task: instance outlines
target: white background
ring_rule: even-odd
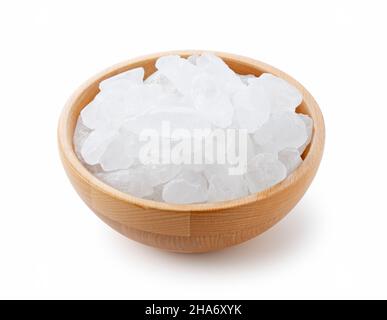
[[[0,298],[255,298],[387,298],[387,196],[386,173],[387,83],[386,10],[385,1],[166,1],[0,1],[0,132],[1,136],[0,179]],[[314,96],[320,105],[325,118],[327,135],[325,154],[319,171],[310,189],[294,210],[276,226],[258,238],[224,251],[198,255],[185,255],[163,252],[126,239],[101,222],[82,202],[69,183],[59,160],[56,142],[57,119],[67,98],[81,83],[97,72],[117,62],[145,54],[172,49],[204,49],[224,51],[248,56],[276,66],[299,80]]]

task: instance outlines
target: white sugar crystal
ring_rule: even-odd
[[[195,129],[202,129],[211,128],[210,122],[205,119],[196,111],[192,109],[176,107],[172,107],[168,108],[156,108],[137,117],[129,119],[124,125],[127,129],[137,134],[141,134],[144,129],[151,129],[153,130],[162,136],[164,134],[163,125],[168,119],[168,124],[171,133],[175,130],[183,128],[192,131]]]
[[[175,92],[177,93],[166,94],[160,97],[160,98],[157,103],[157,106],[153,108],[155,109],[159,108],[163,109],[167,109],[172,107],[178,107],[194,109],[194,105],[191,96],[186,96],[179,94],[181,93]]]
[[[180,204],[184,204],[206,202],[208,199],[208,194],[207,181],[201,174],[187,171],[182,173],[174,179],[169,182],[165,185],[163,190],[162,197],[165,202]]]
[[[228,171],[228,166],[223,165],[219,164],[208,164],[204,166],[203,173],[207,180],[211,180],[209,179],[213,176],[219,175],[217,176],[223,176],[228,174],[227,169]]]
[[[118,129],[124,122],[128,118],[140,114],[154,105],[162,95],[162,89],[160,86],[152,85],[145,85],[141,86],[128,87],[127,89],[115,91],[107,90],[101,91],[92,102],[81,111],[82,122],[91,129],[95,129],[99,127],[109,127]]]
[[[78,118],[75,130],[73,139],[74,147],[76,153],[79,158],[82,158],[81,153],[81,148],[91,131],[91,130],[82,123],[82,119]]]
[[[256,81],[261,83],[264,87],[268,95],[271,102],[272,108],[272,112],[278,112],[289,111],[293,112],[297,106],[301,104],[302,100],[302,94],[293,86],[284,80],[271,74],[264,73],[258,78],[249,80],[250,83]]]
[[[102,90],[114,88],[124,88],[125,86],[140,85],[142,84],[144,76],[144,69],[142,68],[135,68],[130,70],[129,70],[116,75],[100,82],[99,86],[100,90]]]
[[[234,111],[231,101],[228,95],[220,90],[215,79],[205,74],[203,74],[194,78],[192,85],[191,93],[194,104],[198,111],[214,125],[223,128],[230,126]]]
[[[204,72],[213,76],[221,87],[222,85],[224,91],[231,94],[235,92],[243,86],[242,80],[235,73],[223,60],[215,55],[209,53],[205,53],[200,56],[196,59],[196,64],[199,69]]]
[[[250,133],[256,130],[268,121],[271,109],[269,100],[263,86],[260,82],[254,82],[245,87],[239,90],[233,97],[233,103],[235,107],[235,113],[236,121],[240,128],[246,128]]]
[[[203,172],[205,168],[205,165],[203,164],[196,164],[192,163],[194,164],[185,164],[183,165],[181,170],[190,171],[196,172],[199,173]]]
[[[130,194],[139,197],[143,197],[151,195],[153,192],[153,188],[148,180],[142,174],[137,171],[133,169],[129,169],[125,170],[121,170],[109,172],[103,172],[95,175],[100,179],[111,186],[119,190]]]
[[[140,143],[137,136],[131,133],[120,133],[116,135],[107,147],[100,160],[100,163],[104,171],[111,171],[130,168],[129,167],[134,164],[137,157],[140,146]]]
[[[209,178],[208,201],[210,202],[225,201],[240,198],[248,195],[248,191],[247,184],[243,176],[235,175],[230,175],[226,174],[217,175],[213,175]]]
[[[251,79],[255,78],[255,76],[250,74],[246,75],[239,75],[240,78],[243,84],[248,85],[249,83],[249,79]]]
[[[176,87],[174,86],[170,80],[159,71],[156,71],[147,78],[144,82],[145,84],[154,85],[159,85],[165,93],[175,94],[177,91]]]
[[[277,152],[286,148],[299,148],[307,141],[307,133],[304,121],[303,121],[294,113],[284,112],[273,114],[271,117],[265,124],[254,133],[254,140],[262,149],[268,152]]]
[[[259,154],[250,161],[248,165],[248,171],[245,176],[248,184],[249,192],[254,193],[259,192],[268,188],[280,182],[286,177],[287,171],[286,167],[278,159],[274,154],[264,153]]]
[[[157,165],[147,165],[142,167],[141,169],[144,175],[146,175],[151,185],[155,187],[170,181],[171,180],[179,174],[182,169],[181,166],[175,165],[166,164],[164,165],[159,164]]]
[[[247,138],[247,161],[248,161],[256,155],[260,151],[258,146],[254,143],[252,138],[251,135],[248,135]]]
[[[100,123],[99,118],[100,120],[100,104],[95,100],[93,100],[87,105],[83,108],[80,115],[80,119],[81,119],[83,124],[90,129],[95,129],[98,125]]]
[[[197,60],[200,55],[196,54],[190,56],[186,59],[194,65],[198,64],[197,63]]]
[[[287,170],[287,174],[289,175],[291,173],[302,163],[302,159],[298,150],[299,149],[284,149],[278,153],[278,158],[285,166]]]
[[[144,196],[144,198],[155,201],[161,202],[163,201],[162,197],[162,193],[164,186],[162,185],[158,186],[153,188],[153,193],[147,196]]]
[[[85,140],[81,149],[81,153],[82,157],[87,164],[93,165],[98,164],[100,160],[106,149],[116,134],[116,132],[105,128],[100,128],[102,129],[97,129],[90,133],[90,134]]]
[[[240,198],[266,189],[282,181],[302,163],[301,155],[312,139],[313,121],[309,116],[296,113],[296,108],[302,101],[302,94],[292,85],[282,79],[270,74],[263,74],[259,77],[236,74],[222,59],[210,53],[192,55],[185,59],[176,55],[160,57],[155,64],[157,70],[144,81],[144,68],[137,68],[126,71],[101,81],[99,85],[100,91],[81,111],[73,136],[74,151],[84,166],[99,179],[116,189],[135,196],[158,201],[181,204],[227,201]],[[172,157],[180,154],[196,162],[183,161],[173,162]],[[149,137],[157,138],[160,144],[149,144]],[[213,143],[208,146],[202,141],[206,138],[211,138]],[[223,136],[226,140],[215,140]],[[241,136],[248,140],[239,140]],[[209,155],[208,151],[216,152]],[[192,135],[199,132],[199,136]]]
[[[305,143],[300,147],[298,149],[300,153],[301,154],[302,154],[311,141],[313,132],[313,122],[312,118],[304,114],[298,114],[298,115],[304,123],[306,128],[307,134],[307,139]]]
[[[185,59],[178,56],[166,56],[158,59],[156,63],[156,67],[160,72],[162,74],[169,79],[174,86],[183,94],[188,94],[190,91],[193,79],[199,72],[196,66],[191,63]]]

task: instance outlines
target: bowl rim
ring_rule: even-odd
[[[118,200],[130,203],[139,207],[166,211],[185,212],[193,212],[197,213],[223,210],[242,206],[266,199],[276,194],[281,192],[304,177],[311,168],[315,167],[317,168],[322,156],[325,139],[325,129],[324,120],[320,109],[317,103],[311,94],[296,80],[289,75],[278,69],[270,65],[254,59],[234,54],[209,50],[175,50],[173,51],[165,51],[142,56],[121,62],[110,67],[98,73],[83,83],[70,97],[67,101],[60,115],[57,134],[58,134],[58,144],[61,154],[67,161],[77,175],[93,188]],[[209,203],[187,204],[177,204],[161,202],[137,197],[133,195],[125,193],[114,188],[100,180],[89,171],[83,165],[76,155],[72,142],[73,132],[69,134],[68,124],[71,112],[76,102],[93,84],[113,75],[130,69],[146,61],[151,61],[165,55],[176,54],[184,57],[194,54],[200,54],[206,52],[211,52],[223,59],[242,64],[271,73],[284,79],[298,88],[303,93],[303,101],[308,108],[314,124],[312,137],[306,157],[300,166],[292,173],[281,182],[265,190],[237,199],[219,202]]]

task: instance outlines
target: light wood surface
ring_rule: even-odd
[[[298,88],[303,94],[304,99],[297,111],[310,115],[314,121],[314,131],[311,143],[303,155],[304,160],[300,167],[282,182],[265,191],[236,200],[218,203],[186,205],[169,204],[138,198],[119,191],[107,185],[93,176],[81,163],[75,155],[72,139],[77,119],[81,110],[94,98],[98,91],[98,85],[101,80],[126,70],[141,66],[144,67],[146,77],[155,71],[154,63],[159,56],[170,54],[178,54],[185,57],[202,51],[173,51],[154,54],[121,63],[106,70],[87,81],[70,97],[60,117],[58,129],[58,140],[59,150],[63,165],[72,184],[82,199],[99,217],[113,228],[132,239],[151,246],[178,252],[203,252],[220,249],[240,243],[252,238],[267,230],[285,216],[297,203],[307,190],[315,175],[322,157],[325,137],[324,121],[317,103],[308,91],[299,83],[288,75],[273,67],[252,59],[226,53],[216,52],[236,73],[259,75],[264,72],[269,72],[286,80]]]

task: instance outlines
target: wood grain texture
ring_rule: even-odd
[[[220,203],[185,205],[168,204],[139,198],[121,192],[107,185],[93,176],[81,163],[75,155],[72,139],[77,119],[81,110],[93,99],[99,90],[98,85],[100,81],[121,72],[140,66],[144,67],[146,77],[155,71],[154,63],[161,55],[178,54],[185,57],[194,53],[199,53],[203,51],[174,51],[154,54],[121,63],[106,70],[87,81],[69,99],[60,117],[58,129],[58,142],[60,155],[66,172],[72,184],[82,199],[99,217],[113,228],[130,238],[148,245],[177,252],[203,252],[220,249],[240,243],[252,238],[267,230],[285,216],[297,203],[304,194],[315,176],[323,153],[325,134],[324,122],[320,109],[312,96],[301,84],[285,73],[271,66],[252,59],[226,53],[216,52],[236,73],[259,75],[264,72],[269,72],[284,79],[298,88],[303,94],[303,101],[297,110],[312,117],[314,121],[314,130],[311,143],[303,155],[304,161],[290,176],[280,183],[262,192],[239,199]]]

